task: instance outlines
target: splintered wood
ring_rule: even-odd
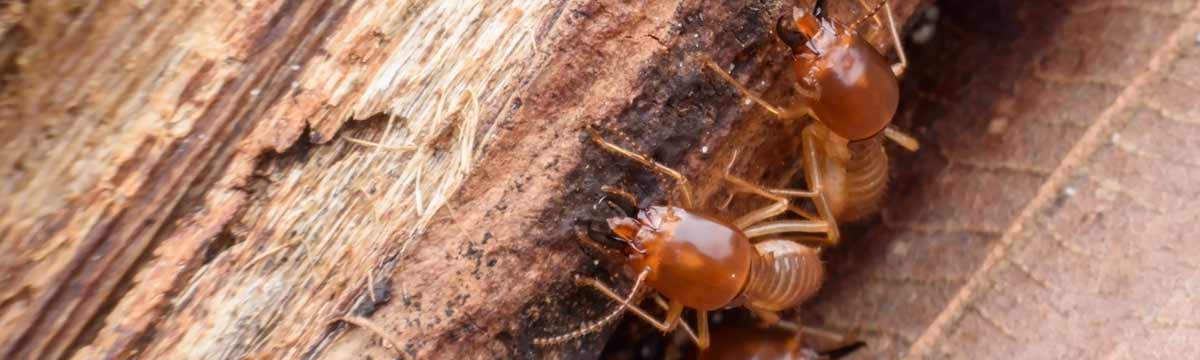
[[[0,233],[4,233],[3,303],[0,351],[7,358],[34,358],[126,356],[218,358],[272,351],[272,358],[296,357],[314,347],[328,320],[341,316],[369,279],[414,238],[463,183],[513,94],[539,60],[532,36],[554,18],[557,7],[542,2],[418,3],[386,1],[371,3],[139,3],[12,2],[5,14],[20,14],[11,24],[5,16],[1,56],[5,58],[3,121],[0,125],[5,200],[0,208]],[[398,118],[386,137],[379,137],[382,121],[352,126],[357,136],[379,138],[382,150],[412,145],[409,152],[379,152],[333,139],[349,119]]]

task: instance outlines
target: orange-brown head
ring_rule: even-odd
[[[634,275],[648,268],[647,284],[668,298],[679,302],[688,307],[704,311],[719,309],[733,301],[742,290],[748,277],[753,249],[746,236],[732,224],[710,216],[677,208],[655,206],[637,212],[636,217],[617,216],[606,220],[610,233],[604,243],[621,246],[626,256],[625,264]],[[591,237],[599,241],[599,234],[591,233]]]
[[[789,22],[782,16],[776,24],[776,35],[794,51],[793,69],[802,85],[816,92],[816,97],[807,101],[818,120],[839,135],[853,141],[869,138],[877,134],[890,123],[898,105],[899,93],[897,78],[891,69],[890,62],[854,31],[825,18],[822,1],[818,0],[812,11],[795,8]]]

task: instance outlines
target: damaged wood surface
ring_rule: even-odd
[[[266,175],[263,155],[291,150],[304,155],[310,143],[331,144],[346,120],[395,115],[408,119],[391,140],[422,146],[407,159],[445,170],[428,172],[420,181],[435,182],[421,205],[398,209],[388,224],[362,230],[380,235],[377,242],[396,241],[382,233],[410,230],[426,219],[414,214],[443,204],[477,154],[484,108],[494,118],[540,57],[534,50],[534,34],[545,32],[560,9],[544,2],[473,4],[387,2],[225,2],[209,4],[162,2],[10,2],[20,16],[4,34],[4,120],[1,125],[4,200],[0,225],[4,247],[0,350],[4,358],[118,357],[241,358],[255,353],[284,358],[288,350],[314,347],[304,331],[323,332],[322,323],[347,313],[339,305],[351,296],[347,279],[382,261],[360,252],[347,257],[342,248],[371,249],[313,219],[340,224],[356,221],[369,211],[327,213],[324,209],[345,199],[314,192],[299,206],[258,212],[246,200],[264,201],[265,188],[294,185],[300,170]],[[325,168],[325,176],[306,178],[309,186],[338,175],[372,176],[363,169],[384,164],[360,160],[358,166]],[[467,117],[443,113],[442,109],[463,106],[468,91],[481,105]],[[299,257],[275,246],[298,243],[311,252]],[[327,146],[360,157],[369,149],[348,149],[340,142]],[[434,153],[442,134],[449,134],[453,148]],[[403,170],[408,160],[386,164]]]
[[[578,131],[586,123],[616,124],[666,163],[697,162],[702,142],[717,145],[741,112],[726,87],[712,85],[691,57],[704,52],[727,64],[745,49],[759,47],[782,3],[735,1],[716,5],[699,1],[608,2],[225,2],[206,4],[159,2],[79,2],[7,2],[3,20],[0,179],[5,196],[0,212],[4,256],[0,265],[0,356],[7,358],[186,358],[529,357],[544,351],[530,346],[531,337],[569,328],[608,309],[591,294],[575,292],[569,276],[589,262],[570,236],[574,218],[585,216],[600,184],[620,182],[629,166],[587,148]],[[593,355],[602,344],[598,339],[552,350],[563,356]],[[644,177],[629,180],[641,195],[659,194],[658,181]],[[739,73],[779,69],[742,58]],[[913,12],[915,1],[898,1],[901,15]]]

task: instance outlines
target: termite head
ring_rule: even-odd
[[[603,229],[595,234],[607,237],[610,248],[619,246],[624,256],[623,263],[627,276],[647,272],[646,284],[667,298],[681,303],[687,307],[705,311],[718,309],[731,303],[741,292],[748,277],[751,259],[755,252],[746,236],[734,225],[709,215],[671,206],[654,206],[638,210],[637,217],[617,216],[606,219]]]
[[[647,253],[638,238],[643,228],[648,226],[641,215],[643,211],[639,209],[632,196],[621,196],[628,194],[611,188],[606,190],[615,191],[600,201],[606,204],[610,209],[615,210],[616,214],[602,221],[596,220],[586,220],[580,225],[585,225],[587,237],[594,242],[610,250],[622,252],[628,257],[639,257]]]
[[[814,5],[813,9],[807,10],[797,7],[793,8],[791,16],[784,15],[778,18],[775,25],[775,34],[780,40],[791,48],[796,56],[814,57],[820,55],[822,51],[837,36],[834,24],[825,17],[824,1],[818,0]]]
[[[845,27],[826,17],[822,1],[818,0],[811,11],[794,8],[789,22],[786,16],[778,19],[775,32],[779,39],[790,47],[794,56],[793,67],[800,87],[811,93],[806,100],[815,118],[838,135],[851,141],[864,140],[875,136],[890,123],[898,105],[899,95],[897,79],[889,61],[852,30],[861,20]],[[876,9],[886,4],[881,0]]]

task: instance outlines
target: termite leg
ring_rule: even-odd
[[[589,286],[595,289],[614,300],[622,303],[625,308],[649,323],[652,326],[664,332],[668,332],[674,329],[679,323],[683,309],[683,304],[676,301],[671,301],[668,307],[666,319],[661,321],[655,318],[646,311],[631,303],[625,303],[623,298],[607,286],[595,279],[589,278],[582,278],[576,281],[581,285]]]
[[[918,140],[889,124],[884,130],[884,136],[908,151],[913,152],[919,150],[920,145]]]
[[[823,358],[832,359],[838,359],[847,355],[865,346],[866,342],[858,341],[857,333],[852,333],[848,335],[837,334],[831,331],[813,327],[803,326],[791,321],[785,320],[781,320],[778,315],[773,312],[759,310],[751,308],[754,313],[764,320],[765,325],[769,327],[773,326],[793,333],[801,337],[810,337],[808,336],[823,338],[823,342],[839,344],[827,350],[819,351]]]
[[[811,192],[800,190],[772,189],[763,188],[735,175],[725,173],[723,175],[724,179],[743,191],[755,194],[771,200],[783,200],[784,197],[810,197],[816,195]]]
[[[782,323],[780,317],[777,312],[766,310],[760,309],[756,307],[750,306],[746,307],[759,318],[762,320],[763,324],[767,326],[773,326]]]
[[[795,322],[788,320],[782,320],[776,315],[775,320],[777,321],[768,323],[768,325],[773,326],[796,333],[803,336],[808,336],[820,338],[825,342],[834,343],[842,343],[853,337],[851,337],[828,330],[820,328],[800,325]]]
[[[702,349],[708,348],[710,344],[710,338],[708,322],[707,311],[698,311],[697,316],[698,316],[697,323],[698,340],[696,342],[698,347]]]
[[[710,343],[709,331],[706,311],[698,311],[698,327],[699,337],[684,320],[677,323],[683,329],[690,339],[702,349],[707,348]],[[653,298],[658,306],[664,310],[670,311],[671,307],[660,295],[654,293]]]
[[[762,208],[750,212],[738,218],[734,221],[734,225],[741,229],[745,229],[750,226],[763,221],[767,219],[783,213],[788,210],[788,203],[786,199],[780,199],[775,202]]]
[[[811,336],[821,338],[828,342],[838,343],[847,342],[847,340],[857,337],[852,334],[849,336],[832,331],[820,328],[807,326],[802,326],[792,323],[787,326],[794,328],[798,332],[806,336]]]
[[[730,160],[726,166],[723,173],[724,176],[727,177],[731,176],[733,167],[736,163],[738,157],[740,153],[740,150],[736,149],[732,152]],[[737,192],[735,191],[728,194],[725,200],[722,204],[717,207],[717,210],[723,211],[727,210],[729,206],[735,198]]]
[[[697,338],[696,334],[686,322],[680,320],[679,325],[691,340],[696,343],[700,342],[699,338]],[[670,309],[669,303],[658,294],[656,292],[652,297],[654,301],[662,310],[667,311]]]
[[[668,302],[668,307],[666,314],[665,321],[658,323],[656,327],[661,331],[668,332],[674,329],[678,324],[682,322],[681,320],[684,307],[682,302],[672,300]]]
[[[797,332],[802,335],[823,338],[826,342],[838,344],[830,349],[818,352],[824,356],[831,359],[837,359],[845,356],[865,346],[865,342],[860,341],[856,330],[848,334],[840,334],[824,329],[813,327],[792,324],[791,326],[795,327]]]
[[[779,107],[772,104],[755,94],[735,79],[727,72],[706,56],[700,58],[704,65],[726,82],[732,86],[743,96],[749,99],[753,102],[761,106],[769,112],[781,119],[787,120],[798,119],[811,112],[807,109],[804,111],[792,111],[784,110]]]
[[[773,189],[768,189],[764,193],[762,188],[753,185],[749,182],[742,179],[732,174],[731,171],[738,154],[736,149],[733,154],[730,162],[723,173],[724,178],[743,190],[753,192],[761,196],[778,201],[777,196],[788,197],[802,197],[808,195],[793,195],[799,193],[808,193],[799,190],[783,189],[779,190]],[[788,203],[787,210],[797,214],[806,219],[813,220],[820,220],[817,216],[799,207],[794,206]],[[733,200],[737,192],[736,190],[730,194],[725,201],[718,209],[725,210]],[[792,175],[787,176],[787,178],[793,178],[795,171]]]
[[[693,208],[693,194],[688,179],[679,172],[644,155],[627,149],[603,139],[595,129],[589,126],[587,130],[590,134],[593,141],[605,149],[618,155],[626,157],[660,174],[674,179],[682,195],[683,208]]]
[[[811,220],[821,220],[817,215],[811,213],[806,210],[796,206],[789,205],[788,210],[806,219]]]
[[[838,244],[840,237],[838,225],[828,201],[823,193],[822,172],[819,159],[823,155],[818,149],[818,141],[822,141],[815,135],[816,129],[811,125],[803,131],[802,140],[804,168],[806,179],[810,188],[811,198],[819,215],[827,224],[829,229],[827,233],[829,244],[834,245]]]
[[[804,235],[796,235],[780,236],[776,235],[769,238],[769,239],[784,240],[801,244],[807,246],[819,249],[825,247],[836,245],[829,242],[828,238],[824,236]],[[756,238],[752,238],[749,240],[753,243],[757,243],[763,240]]]
[[[747,237],[752,238],[775,234],[786,233],[831,233],[831,228],[827,222],[821,221],[791,220],[781,220],[759,223],[744,229],[743,231]],[[829,246],[836,245],[836,241],[829,241],[824,245]]]
[[[892,69],[893,73],[898,77],[904,73],[908,64],[906,53],[899,35],[897,29],[890,3],[886,0],[881,0],[883,3],[884,11],[887,18],[890,30],[896,51],[900,61],[898,64],[893,64]]]
[[[838,344],[827,350],[818,351],[824,358],[835,359],[843,357],[865,346],[865,342],[859,341],[857,333],[853,332],[847,335],[835,333],[835,332],[819,328],[799,325],[794,322],[785,320],[782,320],[771,325],[794,333],[802,337],[815,337],[822,338],[823,342]]]
[[[748,237],[752,238],[765,235],[788,232],[819,233],[826,233],[831,240],[823,244],[837,244],[834,238],[836,229],[831,229],[831,222],[819,220],[792,220],[761,223],[766,220],[789,210],[798,211],[805,217],[812,215],[797,208],[790,206],[785,196],[801,196],[819,198],[816,193],[794,190],[782,190],[783,196],[770,190],[758,186],[732,175],[726,174],[725,179],[736,186],[748,192],[777,201],[772,204],[744,215],[735,221],[735,225],[742,229]]]
[[[744,228],[771,217],[786,211],[791,211],[811,220],[818,220],[815,216],[802,209],[790,205],[786,198],[789,197],[811,197],[810,193],[798,190],[784,190],[766,189],[756,185],[729,173],[723,174],[724,179],[743,191],[755,194],[774,201],[775,203],[747,214],[735,221],[735,225],[740,228]]]

